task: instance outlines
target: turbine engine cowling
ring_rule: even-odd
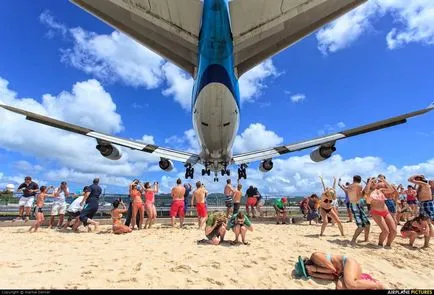
[[[96,147],[96,148],[101,154],[104,157],[111,160],[119,160],[122,156],[122,154],[120,150],[114,146],[110,144],[98,144]]]
[[[265,173],[271,171],[273,168],[273,163],[271,159],[267,159],[269,160],[265,160],[260,163],[259,169],[260,171]]]
[[[173,170],[174,166],[172,161],[170,160],[161,158],[159,162],[159,165],[160,169],[165,170],[163,171],[169,172]]]
[[[320,162],[325,160],[331,157],[332,155],[336,150],[337,149],[333,146],[322,146],[317,149],[313,151],[310,155],[311,160],[315,162]]]

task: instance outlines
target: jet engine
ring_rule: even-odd
[[[96,148],[101,154],[103,156],[111,160],[119,160],[122,156],[122,155],[121,151],[114,146],[109,143],[103,143],[97,145]]]
[[[260,163],[259,169],[260,171],[265,173],[271,171],[273,168],[273,163],[271,159],[267,159],[269,160],[265,160]]]
[[[168,172],[172,171],[174,167],[173,162],[167,159],[161,158],[159,162],[159,167],[163,170],[167,172]]]
[[[332,155],[336,150],[337,149],[333,146],[322,146],[317,149],[313,151],[310,155],[311,160],[315,162],[320,162],[325,160],[331,157]]]

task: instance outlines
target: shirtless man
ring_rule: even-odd
[[[54,186],[50,186],[47,190],[47,186],[41,186],[40,191],[41,192],[37,195],[36,208],[36,221],[31,227],[28,232],[31,232],[33,228],[35,233],[36,232],[45,219],[44,220],[44,215],[42,209],[44,205],[45,199],[46,197],[50,197],[54,196],[52,194],[48,194],[49,189],[54,189]]]
[[[383,194],[386,198],[386,199],[385,203],[392,217],[395,221],[396,225],[398,222],[396,218],[397,213],[396,206],[396,200],[399,196],[399,192],[398,191],[394,185],[391,186],[395,189],[394,190],[393,192],[387,192]],[[387,188],[383,180],[386,180],[386,177],[381,174],[377,176],[380,181],[378,185],[378,188],[382,189],[386,189]]]
[[[418,185],[417,192],[417,198],[419,201],[420,211],[420,215],[426,216],[431,219],[431,223],[429,224],[430,228],[430,236],[433,236],[434,212],[434,205],[432,191],[432,187],[423,175],[416,175],[409,178],[408,181]]]
[[[364,211],[359,203],[362,197],[362,187],[361,183],[362,181],[361,176],[357,175],[353,177],[353,183],[347,186],[345,190],[348,195],[348,197],[350,204],[351,211],[357,226],[357,228],[352,238],[351,245],[355,245],[357,239],[363,230],[365,233],[365,242],[368,242],[369,238],[370,226],[370,222]]]
[[[191,201],[191,207],[196,206],[197,213],[198,219],[198,228],[201,230],[207,218],[207,210],[205,204],[205,200],[208,192],[207,191],[204,187],[200,181],[199,180],[196,184],[196,189],[193,193],[193,195]],[[194,205],[194,200],[196,203],[196,205]]]
[[[242,185],[240,184],[238,184],[237,188],[234,192],[233,195],[234,207],[233,214],[237,214],[239,211],[240,207],[240,203],[242,196]]]
[[[180,223],[180,228],[184,227],[183,226],[185,213],[184,215],[184,202],[185,188],[182,184],[182,180],[178,178],[176,183],[178,184],[171,190],[172,202],[170,211],[171,223],[172,227],[174,227],[175,216],[179,215]]]
[[[350,184],[351,183],[347,182],[344,187],[341,183],[341,179],[339,177],[338,186],[344,191],[345,195],[345,203],[347,208],[347,212],[349,220],[346,222],[352,222],[352,216],[350,203],[348,195],[348,189],[347,189]]]
[[[231,179],[227,179],[227,183],[224,189],[225,200],[225,204],[227,208],[226,213],[226,217],[229,218],[229,216],[233,210],[234,201],[233,200],[233,194],[235,190],[234,189],[231,184]]]

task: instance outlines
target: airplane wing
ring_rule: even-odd
[[[162,158],[186,163],[196,164],[201,159],[198,155],[190,153],[168,149],[154,145],[126,139],[101,133],[96,131],[58,120],[13,107],[0,104],[0,107],[13,112],[26,116],[26,119],[38,123],[75,133],[83,135],[97,139],[98,142],[102,142],[109,143],[144,152],[150,153]]]
[[[398,116],[366,125],[318,138],[287,145],[256,151],[241,154],[233,156],[233,164],[245,164],[251,162],[270,159],[292,152],[298,151],[309,148],[318,146],[329,147],[334,147],[335,142],[342,139],[370,132],[401,124],[406,123],[408,118],[409,118],[421,115],[431,111],[434,109],[434,102],[431,105],[424,109]]]
[[[199,0],[103,0],[69,0],[115,28],[131,37],[148,48],[174,63],[193,76],[198,63],[197,58],[198,39],[201,21],[203,3]]]
[[[281,51],[296,42],[310,34],[324,25],[367,1],[368,0],[255,0],[234,0],[229,2],[231,18],[231,25],[234,42],[234,51],[235,65],[239,76],[246,72],[264,60]]]

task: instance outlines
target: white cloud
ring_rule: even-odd
[[[172,148],[192,153],[196,153],[196,154],[200,152],[200,148],[198,140],[195,131],[192,129],[188,129],[190,130],[185,131],[183,135],[184,136],[179,136],[175,135],[165,139],[165,143]]]
[[[96,141],[89,138],[28,121],[23,116],[1,109],[0,114],[0,148],[16,151],[27,155],[31,155],[43,160],[48,164],[56,164],[81,173],[103,173],[109,175],[133,176],[142,173],[153,159],[147,154],[130,151],[124,151],[124,155],[120,161],[113,161],[103,158],[95,148]],[[31,98],[19,98],[17,94],[8,88],[8,81],[0,77],[0,102],[9,105],[81,125],[92,129],[109,133],[116,133],[123,129],[121,118],[116,111],[116,107],[109,93],[95,80],[76,83],[71,92],[64,91],[56,96],[45,94],[41,103]],[[142,140],[148,140],[153,142],[153,138],[146,136]]]
[[[272,77],[277,77],[279,74],[273,63],[271,59],[269,59],[255,67],[248,72],[241,76],[239,80],[239,84],[241,100],[243,102],[255,101],[253,100],[260,95],[262,90],[267,87],[265,83],[266,79]]]
[[[26,161],[22,160],[18,161],[14,164],[14,166],[15,168],[21,171],[29,173],[36,173],[44,170],[44,167],[43,167],[39,165],[33,165],[30,163]]]
[[[434,16],[434,1],[428,0],[370,0],[365,4],[341,17],[335,21],[321,29],[316,36],[319,44],[318,47],[323,54],[332,53],[345,48],[349,46],[353,43],[363,34],[373,29],[373,23],[381,17],[389,13],[394,18],[394,26],[388,33],[386,37],[387,44],[389,49],[395,49],[412,42],[431,45],[434,44],[434,23],[432,20]]]
[[[128,86],[143,87],[150,89],[161,87],[165,81],[167,88],[162,91],[163,95],[172,97],[186,110],[190,110],[193,84],[193,79],[186,73],[174,65],[166,61],[158,55],[122,33],[115,31],[110,34],[98,34],[87,31],[79,27],[75,28],[70,28],[56,21],[49,11],[44,11],[40,17],[41,22],[47,26],[51,32],[58,32],[72,40],[72,47],[61,50],[62,54],[61,60],[65,63],[107,82],[121,82]],[[266,79],[279,75],[271,59],[255,67],[240,78],[240,93],[242,102],[251,101],[261,94],[261,90],[266,87]]]
[[[234,152],[240,153],[263,149],[280,145],[283,141],[283,138],[280,137],[275,133],[273,131],[267,130],[265,126],[259,123],[252,124],[239,135],[237,135],[234,144]]]
[[[291,97],[291,101],[294,103],[296,103],[304,101],[306,99],[306,95],[304,94],[296,94],[292,96]]]
[[[323,129],[318,130],[318,134],[322,136],[328,134],[334,133],[346,127],[346,124],[343,122],[338,122],[338,123],[333,125],[331,124],[326,124]]]

